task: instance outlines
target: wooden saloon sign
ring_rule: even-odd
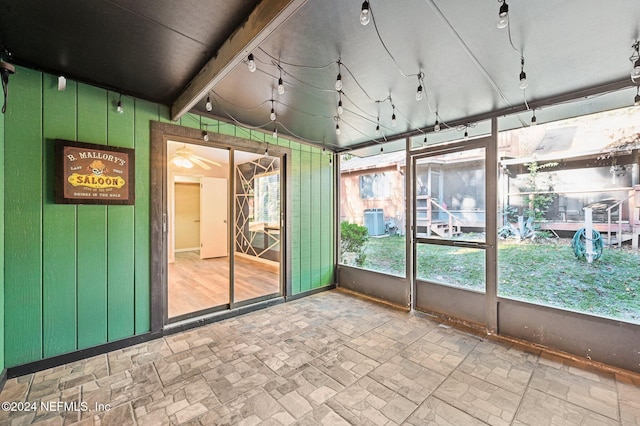
[[[110,204],[133,205],[135,200],[134,167],[134,150],[132,149],[61,140],[56,140],[56,184],[55,199],[56,203],[69,204]]]

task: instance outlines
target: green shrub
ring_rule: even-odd
[[[364,265],[366,257],[365,251],[369,236],[368,235],[368,231],[366,227],[345,221],[341,223],[341,240],[340,242],[342,263],[349,265],[355,265],[360,267]]]

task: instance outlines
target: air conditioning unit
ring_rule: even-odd
[[[384,214],[383,209],[364,209],[364,225],[367,229],[370,236],[375,236],[384,235],[385,233]]]

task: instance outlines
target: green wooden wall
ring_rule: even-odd
[[[66,91],[57,91],[57,76],[20,67],[11,79],[11,94],[2,129],[4,176],[0,175],[0,197],[4,196],[0,213],[4,230],[0,252],[4,265],[4,299],[0,279],[0,306],[4,307],[4,327],[0,319],[0,340],[4,340],[4,359],[0,356],[0,368],[19,365],[147,332],[150,328],[150,121],[169,121],[169,109],[165,106],[122,96],[125,113],[119,114],[114,110],[120,94],[68,80]],[[269,135],[191,114],[181,117],[180,125],[196,128],[207,126],[210,131],[288,147],[293,151],[290,181],[292,222],[291,281],[294,295],[333,283],[333,166],[321,150],[281,138],[275,140]],[[136,206],[57,205],[53,202],[54,174],[53,142],[56,138],[133,148],[136,156]]]

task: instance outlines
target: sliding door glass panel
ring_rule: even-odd
[[[230,270],[229,265],[228,206],[229,150],[186,143],[167,141],[168,162],[167,167],[168,257],[167,296],[169,319],[193,314],[229,304],[229,286]]]
[[[280,157],[236,151],[234,155],[235,161],[235,226],[234,285],[234,303],[280,293],[281,241],[282,236],[281,229],[282,218]]]

